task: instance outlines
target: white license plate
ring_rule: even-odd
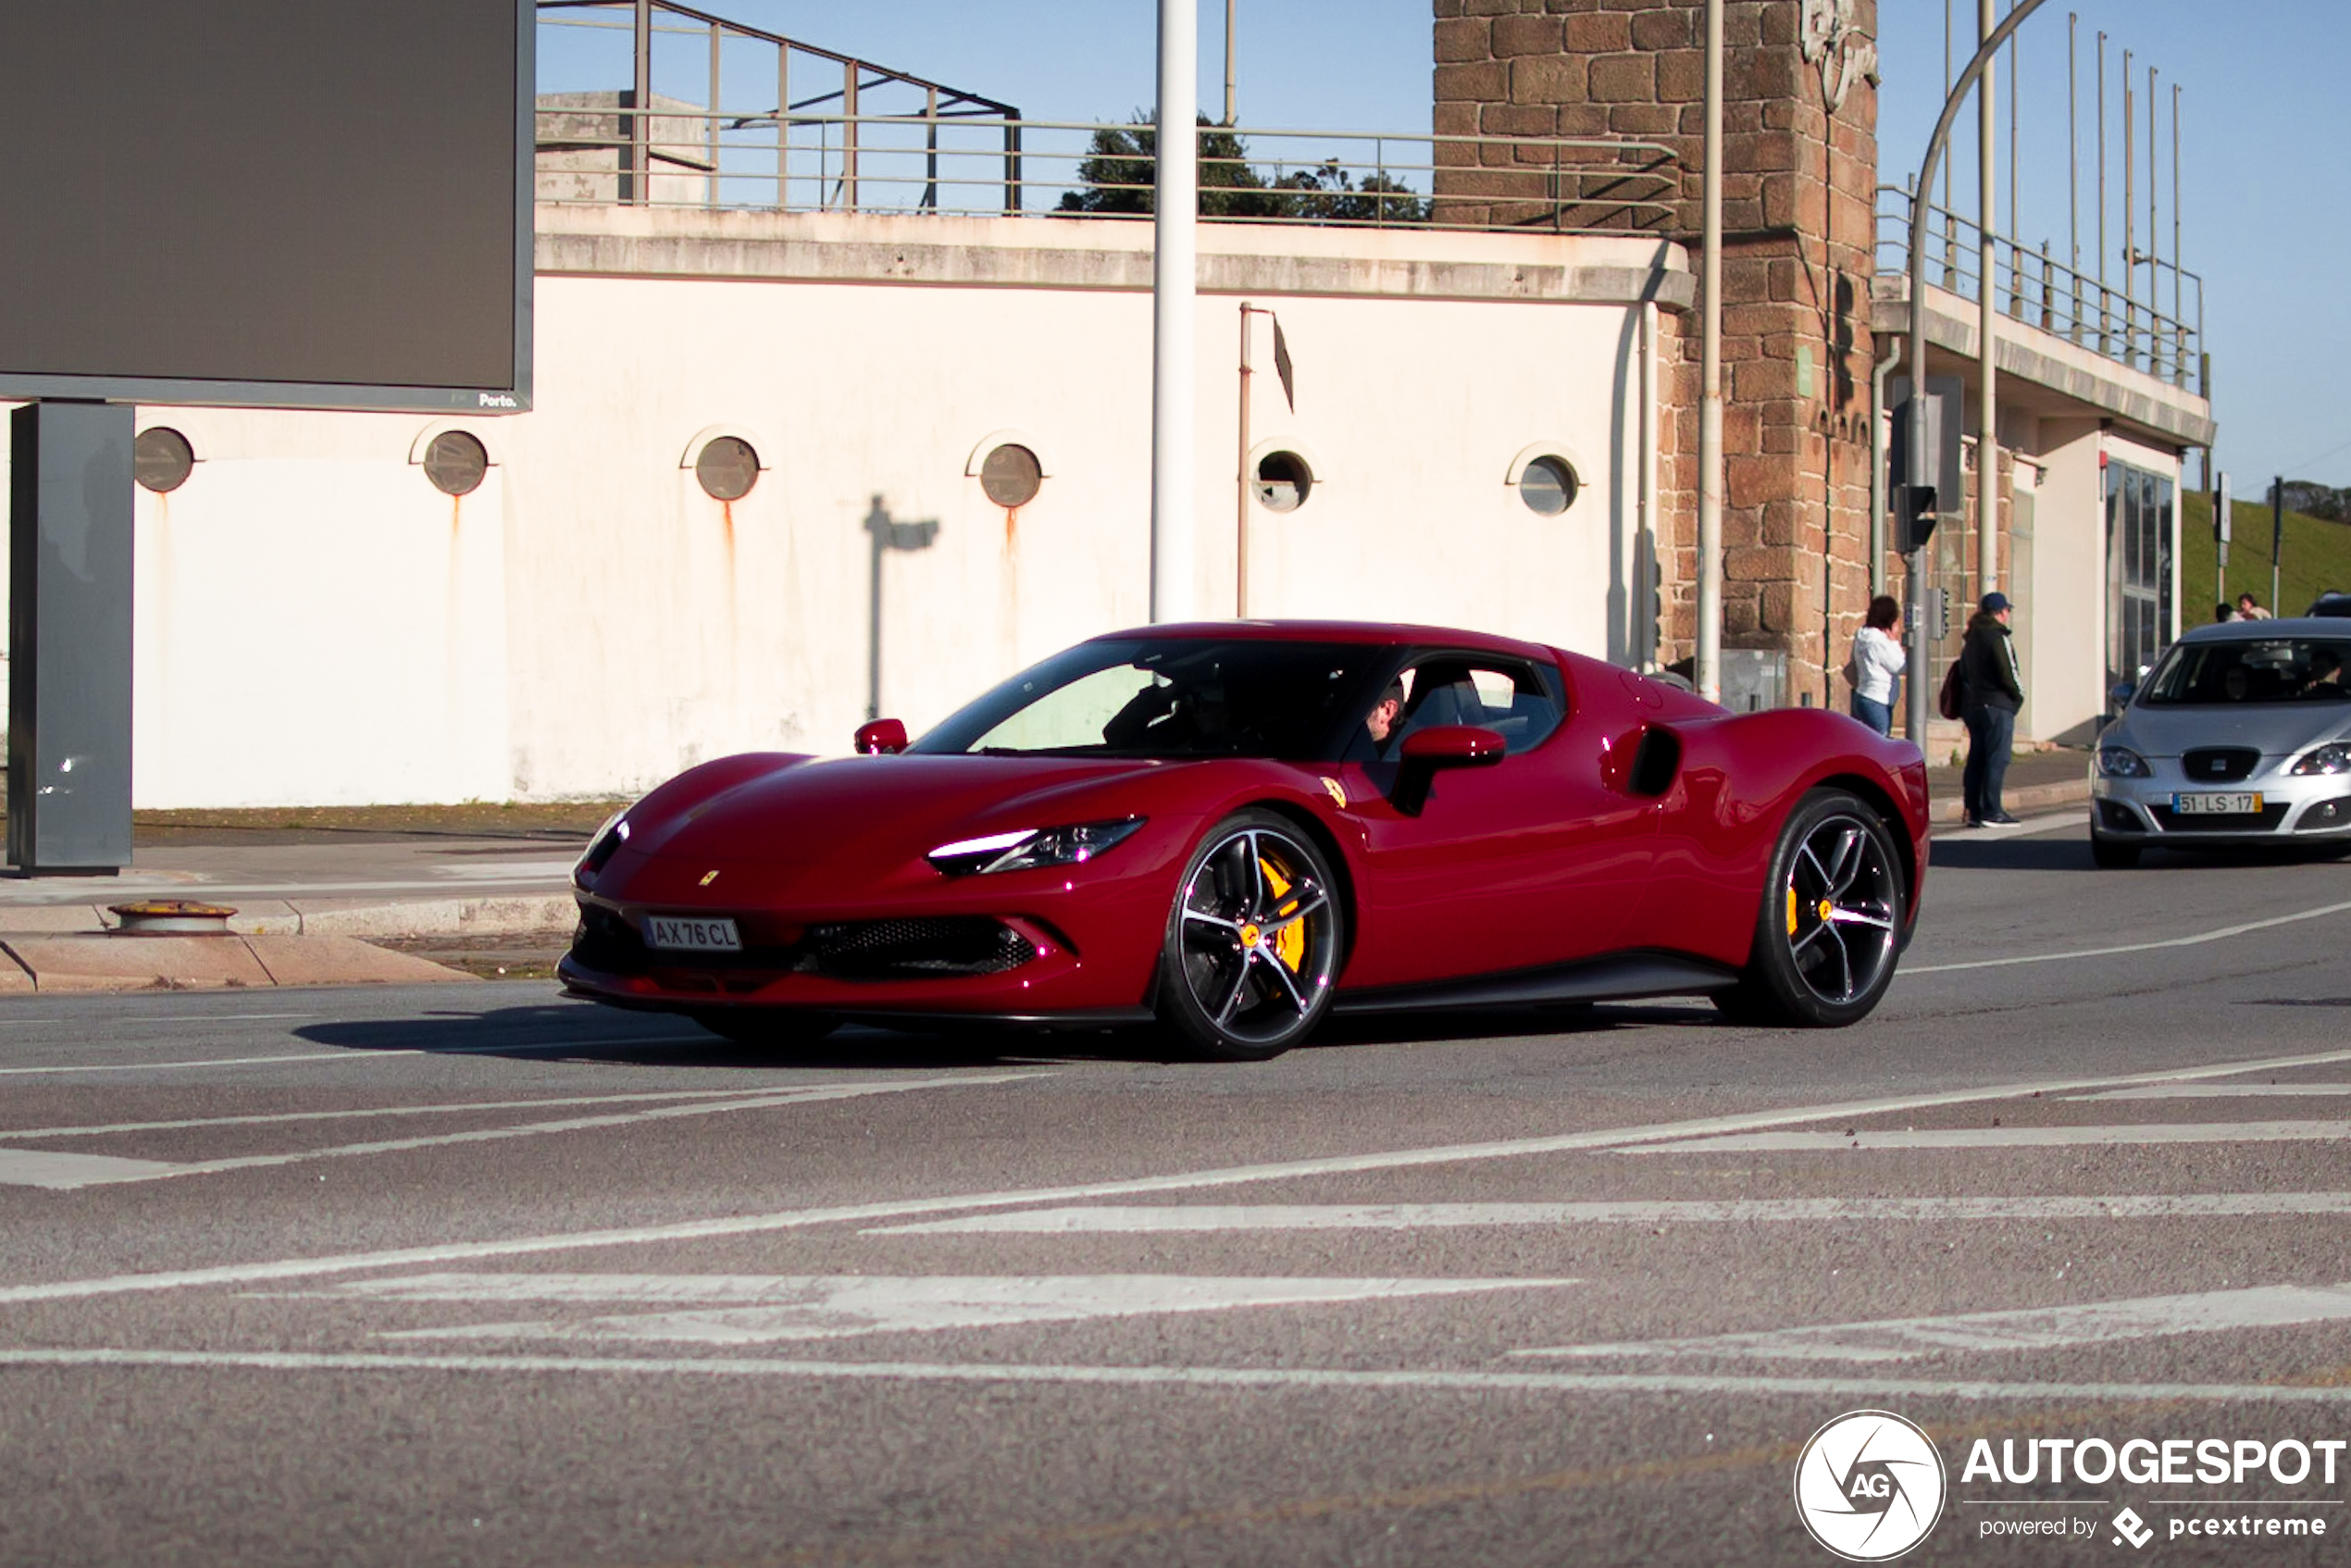
[[[645,920],[644,934],[648,947],[669,951],[739,952],[742,947],[735,922],[730,918],[694,918],[650,916]]]
[[[2223,793],[2178,793],[2173,796],[2172,808],[2175,814],[2184,815],[2258,815],[2263,809],[2263,796],[2258,792],[2227,792]]]

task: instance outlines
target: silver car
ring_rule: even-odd
[[[2146,846],[2186,847],[2338,841],[2351,847],[2351,628],[2340,619],[2307,618],[2220,623],[2195,628],[2174,642],[2142,682],[2114,694],[2128,705],[2100,738],[2091,767],[2090,830],[2095,859],[2101,867],[2133,866]]]

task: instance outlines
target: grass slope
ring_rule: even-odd
[[[2267,503],[2236,501],[2233,505],[2233,535],[2224,596],[2233,603],[2238,593],[2248,591],[2276,614],[2300,615],[2324,589],[2351,590],[2351,526],[2289,511],[2285,516],[2279,603],[2270,604],[2272,517]],[[2212,619],[2216,547],[2212,533],[2212,507],[2209,493],[2190,492],[2181,497],[2182,626],[2188,628]]]

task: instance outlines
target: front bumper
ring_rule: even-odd
[[[2152,778],[2106,778],[2091,767],[2090,828],[2094,837],[2120,842],[2167,843],[2180,847],[2290,843],[2351,839],[2351,775],[2294,775],[2285,771],[2286,760],[2262,767],[2243,779],[2221,783],[2186,779],[2176,758],[2151,758]],[[2261,797],[2261,810],[2254,814],[2201,815],[2176,810],[2177,796],[2248,792]]]

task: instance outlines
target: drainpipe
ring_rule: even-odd
[[[1871,381],[1872,491],[1870,523],[1870,571],[1871,591],[1872,599],[1885,592],[1887,430],[1883,417],[1887,377],[1903,354],[1903,341],[1897,337],[1890,340],[1885,355],[1875,362]]]
[[[1722,317],[1721,296],[1723,92],[1723,0],[1706,0],[1704,141],[1702,181],[1702,389],[1698,434],[1698,604],[1693,670],[1698,693],[1711,703],[1721,701],[1720,652],[1722,616],[1723,407],[1721,357]]]

